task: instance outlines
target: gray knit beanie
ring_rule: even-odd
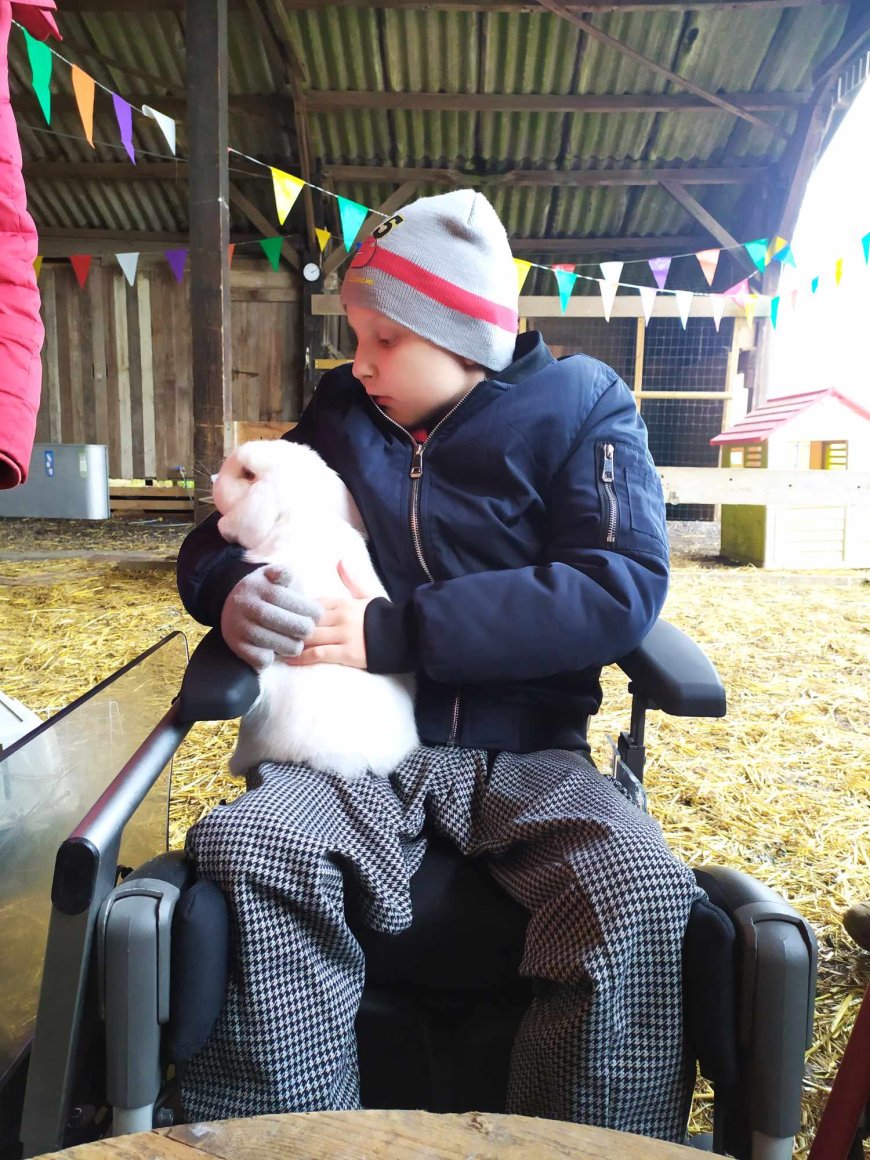
[[[516,269],[504,227],[486,197],[472,190],[461,190],[417,200],[383,222],[362,243],[351,262],[340,292],[343,304],[374,309],[444,349],[467,358],[492,371],[502,371],[513,359],[518,323],[518,291]]]

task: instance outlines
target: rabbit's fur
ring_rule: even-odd
[[[367,552],[362,521],[351,495],[339,476],[309,447],[279,439],[254,441],[241,445],[227,458],[214,482],[213,497],[221,518],[217,524],[223,538],[246,547],[245,560],[286,566],[291,576],[291,587],[309,598],[349,595],[336,568],[344,560],[349,574],[367,592],[387,597]],[[260,696],[241,722],[236,750],[230,761],[230,770],[237,775],[263,761],[304,763],[316,769],[353,777],[369,772],[386,777],[419,742],[414,721],[414,685],[411,677],[378,675],[332,662],[296,667],[277,660],[259,674]]]

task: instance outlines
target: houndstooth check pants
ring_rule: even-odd
[[[232,968],[226,1002],[214,1032],[182,1077],[183,1104],[190,1118],[215,1119],[277,1112],[359,1108],[359,1086],[354,1025],[365,976],[362,950],[344,920],[344,873],[355,875],[366,920],[376,931],[399,932],[412,923],[409,884],[426,848],[421,832],[427,820],[467,855],[486,858],[494,879],[531,913],[520,972],[541,981],[514,1043],[507,1106],[509,1112],[597,1125],[672,1140],[683,1138],[693,1077],[682,1041],[681,946],[691,904],[700,894],[692,873],[669,852],[656,821],[636,809],[580,754],[554,750],[524,755],[423,746],[411,754],[388,780],[369,777],[349,781],[298,766],[264,764],[250,774],[248,793],[208,814],[188,833],[187,850],[201,876],[211,879],[227,894],[232,914]]]

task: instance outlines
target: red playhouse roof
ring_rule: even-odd
[[[721,433],[710,440],[710,445],[763,443],[776,430],[803,412],[827,398],[835,398],[866,420],[870,422],[870,412],[834,387],[820,390],[776,398],[754,409],[727,431]]]

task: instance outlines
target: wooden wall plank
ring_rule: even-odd
[[[98,261],[92,264],[88,280],[84,289],[78,287],[78,293],[75,297],[75,328],[71,333],[74,348],[78,351],[77,377],[71,381],[74,394],[74,411],[79,438],[75,441],[85,444],[96,443],[96,413],[94,375],[93,334],[93,315],[91,304],[90,286],[93,280],[98,286],[102,275],[102,264]]]
[[[116,370],[117,391],[119,414],[119,478],[133,478],[133,449],[130,381],[130,361],[128,339],[126,282],[121,275],[113,280],[114,343],[117,363]]]
[[[71,385],[71,378],[73,370],[73,361],[70,356],[71,336],[69,324],[69,305],[73,290],[78,288],[71,269],[58,269],[56,277],[57,307],[56,315],[58,350],[58,384],[60,400],[60,427],[58,435],[58,442],[74,443],[74,421]]]
[[[119,366],[116,336],[115,279],[108,273],[104,285],[104,302],[106,343],[105,347],[106,369],[106,392],[107,410],[109,478],[123,478],[121,440],[121,418],[119,384]]]
[[[105,299],[107,286],[111,286],[112,270],[101,267],[93,273],[89,282],[89,302],[92,325],[92,351],[94,402],[94,441],[99,444],[109,445],[109,431],[107,385]]]
[[[142,395],[141,343],[139,329],[138,284],[130,288],[125,279],[124,286],[126,297],[129,359],[132,454],[132,469],[134,477],[139,478],[144,476],[144,451]]]
[[[40,410],[47,409],[47,432],[45,442],[59,442],[61,438],[61,412],[58,355],[57,302],[57,280],[55,268],[41,270],[40,287],[43,306],[43,316],[45,327],[45,342],[43,350],[43,397]]]
[[[146,276],[137,280],[136,288],[138,293],[138,322],[141,356],[141,382],[143,442],[143,473],[145,477],[156,477],[155,422],[155,406],[153,368],[151,305],[150,298],[150,281]]]

